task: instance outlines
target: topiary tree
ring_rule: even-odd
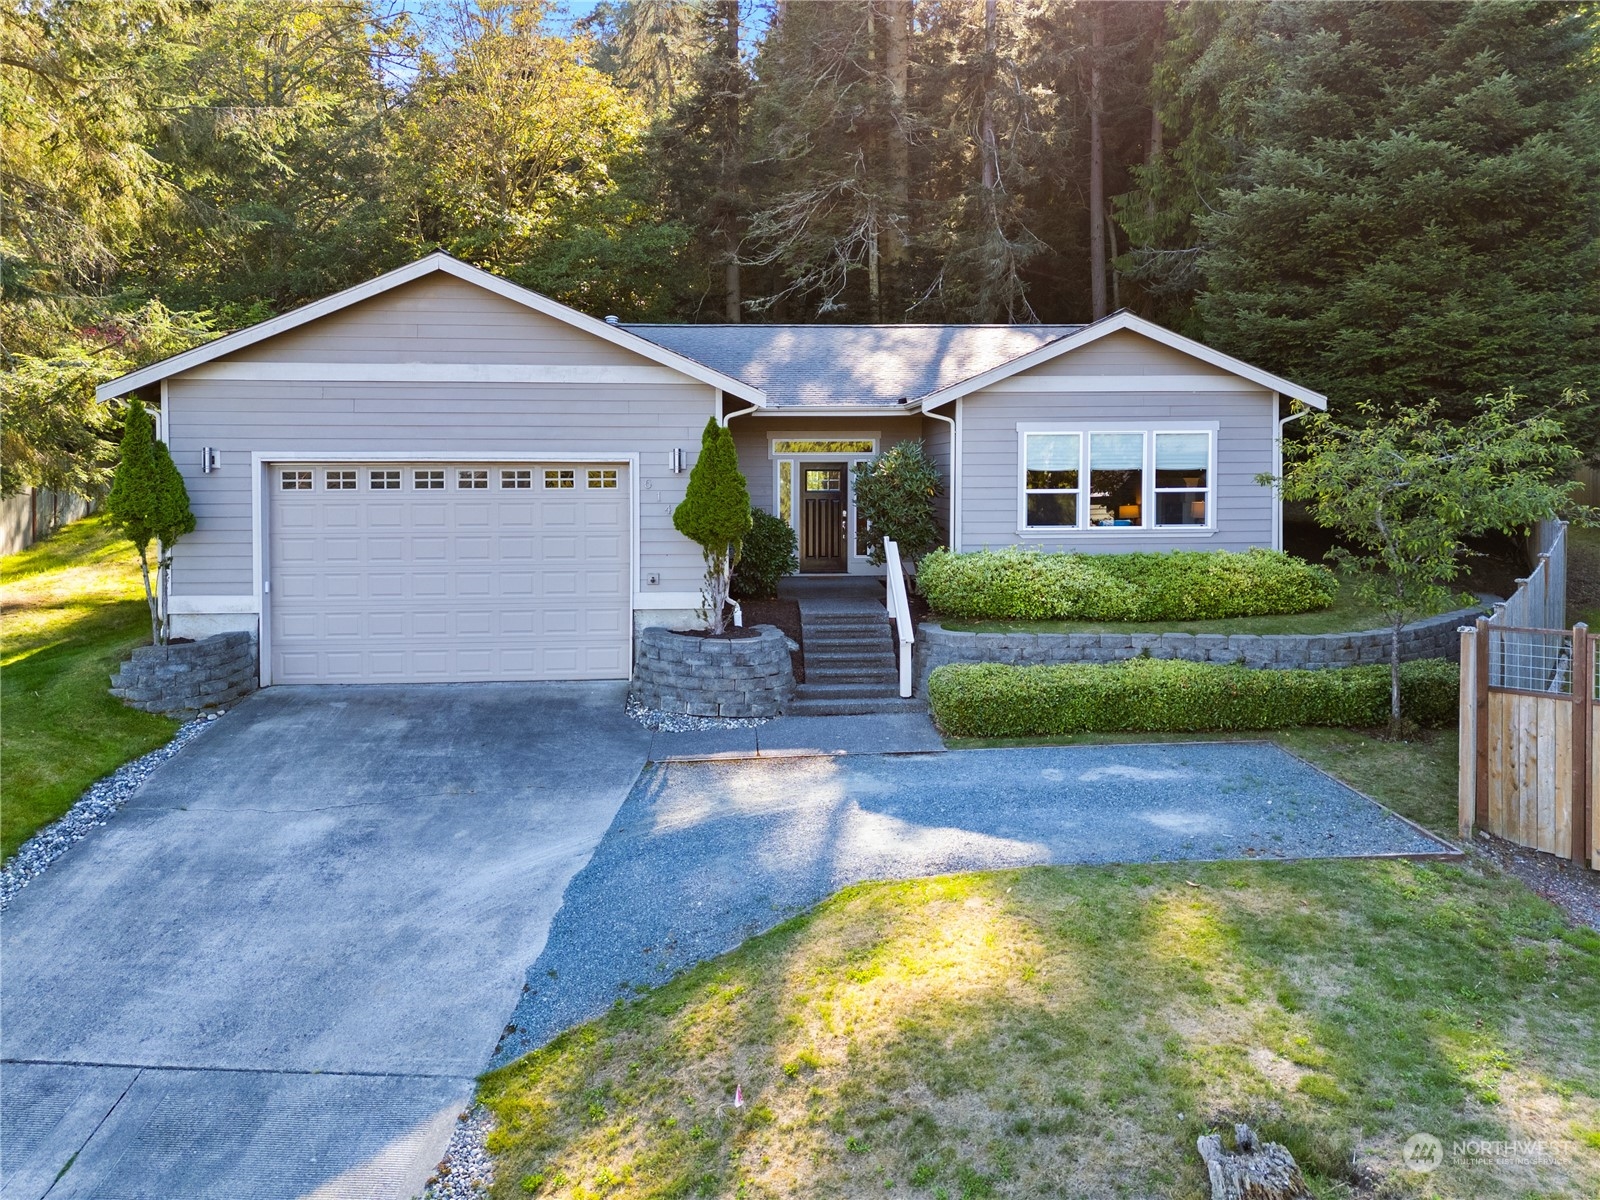
[[[868,558],[874,565],[885,563],[884,540],[891,537],[898,545],[903,559],[914,567],[922,557],[942,544],[935,516],[937,499],[943,492],[943,480],[936,466],[928,458],[921,440],[899,442],[871,461],[858,464],[854,469],[857,512],[868,522]]]
[[[794,530],[782,519],[758,508],[751,511],[752,526],[743,543],[739,560],[731,581],[731,592],[737,598],[770,599],[776,595],[779,579],[798,571],[797,539]]]
[[[685,499],[673,511],[674,528],[701,546],[706,565],[703,590],[711,635],[720,636],[725,632],[725,615],[732,572],[738,563],[742,544],[752,525],[750,500],[746,480],[738,468],[737,455],[731,432],[711,417],[703,431],[701,452],[689,477]]]
[[[172,551],[180,537],[194,530],[196,522],[189,504],[186,488],[165,444],[155,438],[153,419],[137,398],[128,405],[119,459],[105,504],[108,519],[133,542],[139,554],[144,585],[151,616],[153,644],[166,644],[169,635],[168,604]],[[156,579],[153,587],[148,550],[152,541],[157,542]]]

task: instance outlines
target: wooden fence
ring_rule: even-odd
[[[1535,532],[1537,560],[1534,570],[1492,614],[1461,632],[1461,684],[1459,784],[1459,825],[1464,839],[1480,828],[1505,839],[1600,869],[1594,811],[1600,790],[1600,756],[1595,749],[1600,726],[1600,677],[1597,673],[1596,637],[1583,624],[1565,630],[1566,524],[1543,522]]]

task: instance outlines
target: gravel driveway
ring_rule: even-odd
[[[588,865],[572,881],[512,1020],[516,1028],[497,1050],[496,1063],[509,1061],[577,1022],[593,1017],[635,985],[649,985],[726,950],[852,882],[1024,865],[1446,853],[1450,848],[1276,746],[1256,743],[1057,747],[656,764],[644,771]]]

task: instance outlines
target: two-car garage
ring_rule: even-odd
[[[627,462],[298,461],[268,463],[263,473],[268,529],[263,566],[266,652],[273,683],[445,682],[627,678],[631,660],[631,476]]]

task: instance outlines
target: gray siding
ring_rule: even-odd
[[[714,389],[685,377],[682,384],[560,384],[254,382],[176,376],[168,384],[168,441],[190,493],[198,528],[175,548],[174,597],[252,595],[252,452],[439,454],[514,457],[560,454],[639,455],[641,575],[661,574],[657,587],[635,584],[643,594],[697,591],[704,567],[698,550],[672,528],[671,510],[683,498],[688,476],[668,470],[670,449],[684,448],[691,466],[698,453],[701,429],[717,403]],[[230,360],[374,362],[422,361],[580,365],[654,365],[591,336],[454,279],[435,275],[241,352]],[[414,330],[414,338],[361,340],[354,330]],[[198,466],[204,445],[220,451],[221,470],[203,475]]]
[[[420,362],[545,364],[552,365],[651,365],[649,360],[454,276],[437,272],[218,360],[225,362],[256,361],[299,362]]]
[[[1227,376],[1228,372],[1136,333],[1123,330],[1108,335],[1096,341],[1041,364],[1023,373],[1036,376],[1129,375],[1198,375]]]
[[[1151,375],[1149,391],[1096,393],[979,391],[961,399],[961,544],[965,551],[1023,544],[1058,550],[1113,552],[1180,548],[1239,550],[1272,544],[1273,491],[1254,482],[1257,474],[1272,471],[1276,414],[1273,394],[1240,378],[1237,390],[1193,392],[1161,391],[1160,375],[1229,375],[1224,372],[1138,335],[1123,332],[1030,370],[1023,375]],[[1213,493],[1215,531],[1201,535],[1153,530],[1134,533],[1082,530],[1060,535],[1018,532],[1018,423],[1122,420],[1135,427],[1148,420],[1192,420],[1218,423],[1216,480]]]
[[[922,420],[917,414],[900,417],[831,417],[826,409],[815,409],[802,416],[773,417],[763,413],[734,418],[731,423],[741,471],[746,478],[753,505],[774,513],[774,466],[769,454],[769,438],[775,435],[804,433],[844,437],[878,436],[880,450],[900,441],[922,437]]]
[[[945,493],[940,499],[937,508],[937,521],[942,537],[948,541],[950,535],[949,522],[953,480],[953,463],[952,458],[953,434],[951,422],[925,416],[922,420],[922,436],[928,455],[943,476]],[[954,417],[952,410],[944,413],[945,417]]]

